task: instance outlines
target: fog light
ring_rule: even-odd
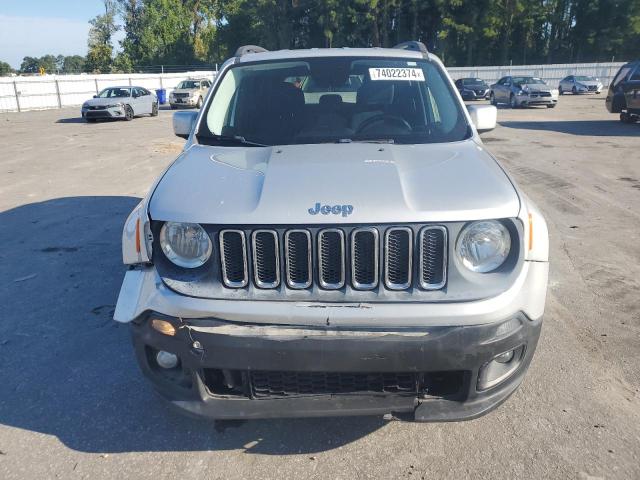
[[[165,369],[170,369],[176,367],[178,363],[178,357],[174,354],[164,351],[159,351],[156,356],[156,360],[159,366]]]
[[[495,361],[499,363],[508,363],[513,359],[514,355],[514,350],[513,350],[506,352],[499,355],[494,358]]]
[[[504,352],[496,356],[490,361],[481,367],[478,377],[477,390],[485,390],[499,384],[507,379],[516,371],[520,364],[524,353],[524,345],[517,348]]]

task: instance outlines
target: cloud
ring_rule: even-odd
[[[0,61],[6,61],[15,68],[19,68],[24,56],[34,56],[38,57],[47,54],[78,55],[87,55],[87,40],[90,24],[85,21],[53,17],[33,17],[0,15]],[[114,45],[118,45],[118,40],[122,38],[122,31],[114,36]]]

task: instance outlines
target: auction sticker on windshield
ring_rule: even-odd
[[[369,74],[372,81],[388,80],[399,81],[418,81],[423,82],[425,81],[423,69],[418,68],[369,68]]]

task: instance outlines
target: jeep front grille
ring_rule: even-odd
[[[312,244],[310,231],[304,230],[290,230],[285,233],[285,265],[287,285],[293,289],[305,289],[312,285]]]
[[[385,236],[385,283],[387,287],[392,290],[402,290],[406,289],[411,285],[412,275],[412,256],[413,242],[411,229],[405,227],[389,228]]]
[[[325,289],[334,290],[342,288],[345,283],[345,249],[344,232],[339,229],[327,229],[319,232],[318,236],[319,276],[320,286]]]
[[[225,285],[231,288],[241,288],[247,286],[248,282],[247,259],[247,253],[245,235],[244,231],[240,230],[222,230],[219,235],[220,252],[222,271],[222,278]]]
[[[374,228],[362,228],[352,231],[351,248],[351,253],[352,283],[355,289],[362,290],[374,289],[378,284],[379,272],[379,250],[378,231]]]
[[[278,286],[280,281],[279,253],[277,232],[272,230],[255,230],[252,235],[252,244],[254,268],[254,280],[256,285],[260,288],[274,288]]]
[[[384,288],[388,290],[398,291],[416,288],[423,290],[438,290],[443,288],[447,282],[448,241],[447,228],[429,225],[421,228],[405,226],[379,227],[359,227],[292,229],[273,228],[249,230],[227,229],[219,231],[219,253],[222,283],[229,288],[247,288],[250,279],[255,287],[262,289],[277,289],[282,287],[299,290],[314,288],[325,290],[337,290],[348,288],[364,291]]]
[[[438,226],[433,227],[425,227],[420,232],[420,245],[421,253],[419,261],[419,281],[422,288],[429,290],[433,290],[442,288],[445,282],[446,276],[447,252],[446,248],[447,240],[447,231],[444,227]]]

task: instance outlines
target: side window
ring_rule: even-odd
[[[616,76],[612,83],[614,85],[612,86],[617,86],[619,83],[625,79],[631,69],[630,67],[622,67]]]
[[[630,80],[634,80],[636,81],[640,80],[640,66],[639,64],[636,68],[635,72],[631,75]]]

